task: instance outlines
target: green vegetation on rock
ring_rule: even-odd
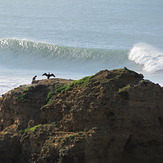
[[[22,90],[21,94],[16,97],[17,100],[23,100],[27,99],[27,95],[29,91],[33,90],[34,87],[33,86],[30,86],[26,87],[26,88]]]
[[[128,91],[131,87],[132,86],[128,85],[124,87],[119,89],[118,92],[118,94],[126,100],[130,99],[129,98],[129,94]]]
[[[132,86],[128,85],[124,87],[119,89],[118,92],[119,93],[126,91]]]
[[[52,126],[57,127],[57,123],[56,122],[52,122],[51,125],[54,125]]]
[[[31,132],[35,131],[38,127],[41,127],[41,124],[34,126],[30,128],[27,128],[23,131],[26,132]]]
[[[86,87],[90,84],[92,76],[89,76],[85,77],[79,80],[77,80],[71,83],[64,86],[58,87],[53,91],[50,91],[47,96],[47,103],[50,103],[52,98],[55,94],[61,93],[65,93],[67,91],[71,90],[75,87]]]
[[[25,132],[32,132],[36,130],[37,128],[41,127],[41,124],[37,125],[33,127],[25,129]]]
[[[41,124],[34,126],[30,128],[27,128],[23,130],[21,130],[18,132],[22,134],[28,132],[32,132],[36,130],[37,128],[41,127]]]

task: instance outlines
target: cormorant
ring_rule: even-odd
[[[37,82],[36,79],[37,75],[35,75],[32,79],[32,84],[36,83]]]
[[[32,81],[35,81],[37,76],[36,74],[32,79]]]
[[[47,80],[48,79],[53,76],[54,77],[56,76],[54,74],[49,72],[48,74],[46,73],[45,73],[41,76],[47,76]]]

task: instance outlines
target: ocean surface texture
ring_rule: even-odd
[[[103,69],[113,69],[126,67],[143,74],[148,79],[163,86],[163,83],[163,0],[158,0],[97,0],[30,0],[26,1],[18,0],[0,0],[0,95],[17,86],[30,83],[33,76],[38,75],[37,79],[45,79],[42,75],[45,71],[55,73],[56,77],[78,79],[88,75],[91,75]]]

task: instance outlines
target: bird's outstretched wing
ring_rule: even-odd
[[[42,76],[47,76],[47,73],[43,73],[45,74],[42,74]]]
[[[52,72],[52,74],[49,75],[55,77],[55,76]]]

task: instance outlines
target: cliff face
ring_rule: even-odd
[[[50,80],[46,80],[36,81],[36,83],[28,85],[23,85],[19,87],[12,90],[3,96],[2,100],[1,101],[1,113],[3,121],[4,128],[13,124],[16,124],[19,129],[23,129],[29,127],[27,126],[38,124],[38,121],[40,112],[40,108],[47,103],[47,96],[49,92],[55,90],[55,88],[60,87],[66,84],[68,84],[72,82],[72,80],[56,79],[52,79]]]
[[[35,84],[25,86],[21,86],[4,95],[1,100],[1,105],[0,116],[2,116],[0,138],[0,153],[3,153],[0,158],[3,162],[41,162],[76,163],[80,162],[85,163],[137,163],[163,162],[163,88],[158,85],[143,79],[143,76],[127,69],[120,69],[111,71],[105,70],[98,73],[93,76],[87,77],[77,81],[56,79],[39,81]]]

